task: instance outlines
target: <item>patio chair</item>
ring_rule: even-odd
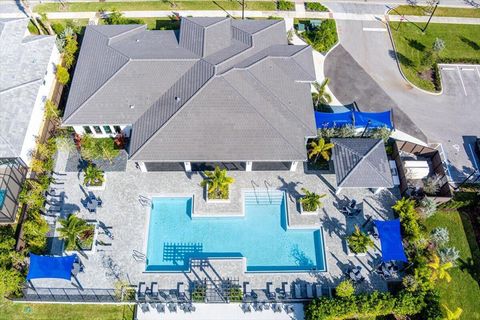
[[[177,312],[177,307],[175,303],[169,303],[168,306],[169,311],[172,312]]]
[[[306,286],[306,297],[310,299],[313,299],[313,288],[311,283],[307,283]]]
[[[137,292],[136,293],[136,298],[135,296],[136,301],[143,301],[145,300],[146,290],[147,289],[146,286],[145,282],[140,282],[138,288]]]
[[[266,291],[267,298],[270,300],[276,300],[276,293],[275,291],[271,291],[272,282],[271,284],[271,282],[267,282]]]
[[[301,299],[302,297],[301,292],[301,288],[299,283],[295,283],[294,286],[294,291],[296,300],[297,299]]]
[[[249,282],[244,282],[244,299],[251,299],[253,298],[252,293],[251,287]]]
[[[178,290],[177,288],[178,294],[178,298],[182,300],[186,298],[185,291],[185,286],[183,282],[179,282],[178,285]]]
[[[280,303],[275,303],[272,308],[275,314],[276,313],[281,313],[282,311],[282,307]]]

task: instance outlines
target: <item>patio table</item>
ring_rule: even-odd
[[[89,199],[89,201],[88,201],[86,206],[89,211],[95,211],[97,209],[98,205],[98,201],[96,200]]]

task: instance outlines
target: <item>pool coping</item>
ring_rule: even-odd
[[[151,211],[153,198],[190,198],[192,201],[191,213],[190,214],[191,218],[199,219],[206,218],[232,218],[245,217],[245,199],[244,195],[245,191],[254,191],[254,189],[248,188],[241,188],[242,214],[228,214],[224,215],[220,214],[195,214],[195,194],[174,193],[146,194],[146,196],[150,201],[150,206],[145,206],[147,213],[146,212],[147,223],[144,230],[145,237],[143,241],[143,252],[145,256],[145,260],[143,274],[148,274],[157,273],[166,274],[170,273],[175,274],[189,272],[191,272],[192,260],[201,260],[197,258],[188,258],[188,267],[182,270],[147,270],[147,254]],[[287,201],[288,191],[285,189],[277,189],[273,190],[283,192],[283,200],[286,212],[287,220],[286,228],[293,230],[304,230],[320,231],[320,239],[323,248],[322,252],[324,264],[324,269],[320,270],[311,268],[302,270],[281,270],[249,271],[247,267],[247,257],[239,257],[227,256],[223,257],[219,256],[205,258],[209,260],[223,260],[228,261],[237,260],[241,260],[243,265],[242,269],[244,273],[255,274],[255,273],[282,274],[288,273],[291,274],[298,273],[321,272],[328,272],[328,266],[326,253],[327,247],[325,241],[323,226],[308,226],[304,225],[294,226],[290,226],[290,212]]]

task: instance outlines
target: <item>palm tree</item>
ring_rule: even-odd
[[[90,228],[86,221],[80,218],[73,214],[70,214],[67,219],[58,219],[62,227],[57,229],[59,233],[61,239],[66,240],[66,247],[72,249],[76,246],[78,241],[82,238],[82,234]]]
[[[330,157],[329,150],[333,148],[335,144],[331,143],[326,143],[324,139],[323,138],[319,138],[319,139],[315,141],[315,140],[311,141],[309,144],[310,149],[308,155],[310,159],[314,157],[315,157],[315,162],[317,162],[319,156],[321,155],[326,161],[330,160]]]
[[[460,317],[463,311],[461,308],[457,307],[455,311],[451,311],[446,305],[443,305],[446,311],[446,318],[443,319],[446,320],[456,320],[460,319]]]
[[[93,164],[89,163],[87,167],[84,170],[84,185],[101,185],[105,180],[103,172],[99,169]]]
[[[316,109],[321,104],[327,105],[331,103],[332,102],[332,98],[330,94],[326,91],[326,86],[329,84],[330,80],[329,78],[325,78],[323,82],[320,85],[318,82],[314,82],[313,85],[317,92],[316,93],[312,93],[312,97],[314,101],[314,105]]]
[[[213,196],[214,198],[221,199],[228,198],[228,189],[229,185],[233,183],[235,179],[227,176],[227,169],[220,169],[217,165],[214,171],[205,171],[204,173],[206,177],[201,183],[201,186],[204,187],[208,185],[208,194]]]
[[[372,239],[365,233],[361,231],[357,224],[356,226],[355,224],[355,231],[349,236],[347,238],[348,245],[353,252],[356,253],[366,253],[371,246],[372,248],[374,244]]]
[[[322,194],[320,195],[310,191],[304,188],[300,189],[305,193],[305,197],[304,195],[300,200],[300,202],[304,210],[307,211],[311,212],[312,211],[316,211],[317,209],[318,208],[322,206],[322,201],[321,203],[320,199],[326,197],[326,194]]]
[[[427,264],[432,270],[432,273],[431,278],[434,282],[436,279],[444,279],[448,282],[452,281],[451,280],[451,275],[446,271],[454,266],[452,262],[447,262],[443,264],[441,264],[440,257],[439,259],[438,255],[434,255],[431,262]]]

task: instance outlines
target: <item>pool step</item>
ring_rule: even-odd
[[[284,195],[284,193],[279,191],[263,191],[250,192],[244,192],[244,201],[245,205],[278,205],[282,203]]]

